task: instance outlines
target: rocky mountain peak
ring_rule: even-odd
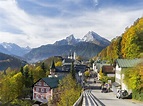
[[[73,45],[77,43],[77,38],[76,40],[73,34],[71,35],[67,37],[65,37],[67,38],[59,41],[57,41],[53,44],[58,45]]]
[[[93,43],[98,45],[105,46],[106,44],[106,46],[110,44],[110,42],[106,39],[102,37],[96,33],[92,31],[89,31],[82,39],[82,41],[87,42]]]

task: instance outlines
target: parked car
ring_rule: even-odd
[[[116,96],[116,97],[120,99],[121,97],[123,99],[128,97],[128,93],[127,90],[118,90]]]

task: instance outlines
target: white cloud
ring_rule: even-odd
[[[87,11],[79,13],[77,16],[68,18],[63,16],[55,17],[49,18],[51,17],[45,16],[40,16],[34,15],[36,16],[27,13],[19,7],[18,6],[17,2],[14,0],[7,0],[5,1],[0,1],[0,18],[3,16],[5,17],[2,21],[0,20],[0,25],[5,23],[6,25],[10,25],[16,29],[21,30],[22,34],[18,34],[7,32],[2,32],[0,29],[0,36],[1,40],[0,42],[11,42],[16,43],[22,46],[26,46],[37,47],[44,44],[48,44],[53,43],[57,40],[63,39],[64,38],[71,34],[76,34],[74,35],[78,38],[82,38],[87,32],[92,30],[96,32],[100,35],[110,40],[116,36],[117,36],[121,35],[126,27],[131,25],[137,18],[141,17],[143,9],[128,11],[118,10],[115,8],[105,8],[94,11]],[[73,12],[74,14],[78,14],[74,10]],[[95,2],[99,2],[97,1],[95,0]],[[2,27],[4,26],[0,26],[0,28]]]

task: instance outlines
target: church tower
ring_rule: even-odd
[[[50,68],[50,74],[52,77],[55,76],[55,65],[54,61],[53,61]]]

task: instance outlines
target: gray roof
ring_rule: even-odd
[[[142,62],[142,60],[140,59],[117,59],[117,63],[119,66],[119,67],[123,68],[127,68],[134,67],[138,64]]]
[[[63,76],[58,76],[60,77],[50,77],[42,78],[43,81],[52,88],[54,88],[58,87],[59,81],[63,79]]]

